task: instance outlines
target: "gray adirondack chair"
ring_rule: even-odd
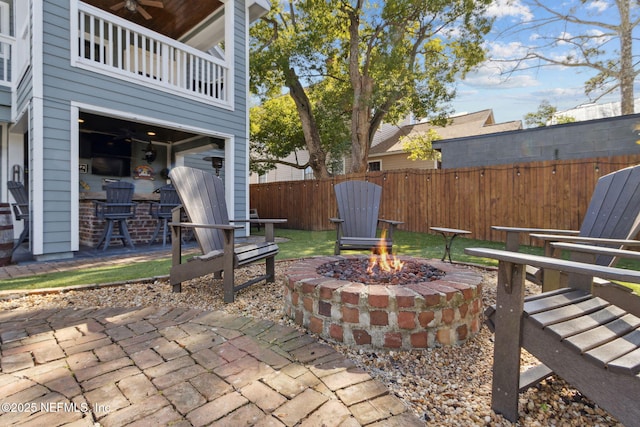
[[[149,215],[157,220],[156,228],[149,242],[149,246],[155,241],[162,226],[162,243],[163,247],[166,246],[167,236],[170,236],[170,232],[168,224],[172,217],[172,210],[180,204],[180,200],[176,191],[172,184],[168,184],[159,188],[160,198],[159,202],[151,202],[149,208]]]
[[[285,219],[259,219],[265,226],[265,241],[253,244],[235,245],[235,231],[245,226],[230,224],[251,222],[249,219],[234,220],[229,219],[225,197],[224,185],[221,179],[208,172],[188,167],[175,167],[169,174],[181,201],[181,208],[173,210],[173,218],[170,224],[172,231],[172,266],[170,272],[170,280],[174,292],[181,292],[182,282],[213,273],[215,278],[223,278],[224,303],[234,302],[236,292],[248,286],[262,281],[273,282],[275,278],[275,257],[280,249],[274,241],[274,224],[287,222]],[[235,285],[234,272],[237,267],[265,260],[265,274],[251,279],[239,285]],[[202,255],[192,257],[188,262],[182,264],[182,243],[181,234],[183,229],[192,229],[200,248]],[[181,222],[182,212],[186,213],[189,222]]]
[[[15,201],[12,205],[16,221],[24,221],[23,231],[21,233],[17,241],[12,250],[12,254],[22,243],[28,239],[30,230],[29,198],[28,194],[24,186],[21,182],[13,181],[9,181],[7,184],[10,192]]]
[[[484,248],[466,248],[466,254],[499,260],[496,305],[486,310],[487,324],[495,332],[492,389],[492,409],[512,422],[518,422],[518,394],[553,373],[565,380],[598,405],[610,413],[626,426],[640,426],[640,406],[636,403],[640,392],[640,296],[627,292],[622,305],[594,293],[596,287],[592,285],[595,276],[609,280],[640,283],[640,272],[595,264]],[[527,264],[568,274],[568,287],[525,298],[525,268]],[[592,250],[592,255],[623,256],[630,254],[638,260],[638,252],[575,244],[557,242],[552,245],[579,252]],[[525,349],[543,363],[520,373],[521,349]]]
[[[371,250],[377,248],[381,241],[381,236],[378,231],[380,225],[387,231],[383,243],[388,253],[392,253],[394,229],[404,222],[392,220],[378,219],[382,189],[379,185],[369,182],[368,181],[346,181],[335,185],[334,188],[338,210],[338,217],[329,220],[337,226],[334,252],[337,256],[343,250]]]
[[[95,209],[95,216],[99,219],[105,220],[105,227],[96,247],[97,250],[104,242],[103,252],[108,248],[112,239],[120,239],[124,246],[128,246],[134,249],[134,245],[127,227],[127,219],[131,219],[135,217],[136,211],[136,203],[132,202],[134,191],[134,184],[128,182],[120,181],[107,184],[105,187],[106,193],[106,201],[94,201]],[[113,235],[116,224],[118,227],[118,233]]]
[[[507,232],[506,250],[518,251],[520,233],[530,233],[532,237],[543,240],[545,244],[545,255],[552,256],[555,252],[551,242],[571,242],[604,246],[621,249],[625,247],[639,246],[638,242],[634,240],[640,230],[640,164],[619,170],[599,178],[591,198],[585,217],[579,230],[566,230],[493,226],[493,229]],[[528,266],[527,271],[527,279],[543,286],[543,291],[556,289],[562,285],[561,276],[556,272]],[[616,264],[618,257],[600,254],[595,259],[596,264],[606,266],[612,266]]]

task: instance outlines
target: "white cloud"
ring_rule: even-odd
[[[607,1],[601,0],[594,0],[587,4],[587,9],[589,9],[593,10],[598,13],[601,13],[605,11],[610,7]]]
[[[465,86],[481,88],[500,89],[514,89],[519,88],[534,87],[539,85],[538,81],[533,75],[522,73],[510,75],[503,74],[500,67],[493,63],[487,63],[475,71],[468,74],[463,82]]]
[[[543,90],[539,90],[532,93],[534,95],[538,96],[542,98],[551,99],[573,98],[580,97],[584,97],[584,88],[580,87],[557,87],[553,88],[548,88]]]
[[[489,42],[484,45],[487,50],[487,54],[489,58],[495,59],[499,59],[520,58],[526,56],[528,48],[520,42],[516,41],[506,43],[500,42]]]
[[[517,17],[524,21],[529,21],[533,18],[533,14],[527,5],[523,4],[520,0],[496,0],[487,8],[488,16],[498,18],[513,17]]]

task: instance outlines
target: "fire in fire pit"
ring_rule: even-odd
[[[445,276],[444,272],[425,263],[410,261],[403,261],[387,252],[385,242],[385,230],[383,230],[381,239],[368,261],[362,258],[354,259],[345,259],[324,264],[317,269],[317,273],[325,277],[358,282],[367,285],[393,285],[415,283],[438,280]]]
[[[412,261],[405,261],[399,270],[392,270],[388,271],[382,268],[378,264],[371,266],[371,261],[363,258],[352,259],[354,258],[335,261],[324,264],[317,268],[317,273],[321,276],[362,283],[368,285],[374,285],[378,284],[389,285],[407,284],[432,281],[441,279],[446,273],[425,263]]]

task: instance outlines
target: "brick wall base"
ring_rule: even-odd
[[[367,285],[320,276],[315,270],[322,264],[356,256],[314,257],[294,264],[286,272],[285,313],[298,324],[323,337],[353,346],[394,349],[417,349],[448,345],[459,345],[478,333],[482,323],[482,276],[469,268],[433,260],[424,260],[408,257],[398,257],[405,261],[425,262],[447,273],[440,280],[403,285]]]

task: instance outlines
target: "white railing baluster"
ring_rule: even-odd
[[[113,25],[110,21],[108,24],[108,42],[107,44],[108,48],[107,65],[112,66],[113,66],[113,39],[114,41],[113,34]]]
[[[83,13],[80,14],[79,23],[80,27],[79,31],[80,43],[79,50],[79,54],[80,58],[84,58],[85,56],[85,33],[86,35],[85,27],[85,23],[86,15]]]

